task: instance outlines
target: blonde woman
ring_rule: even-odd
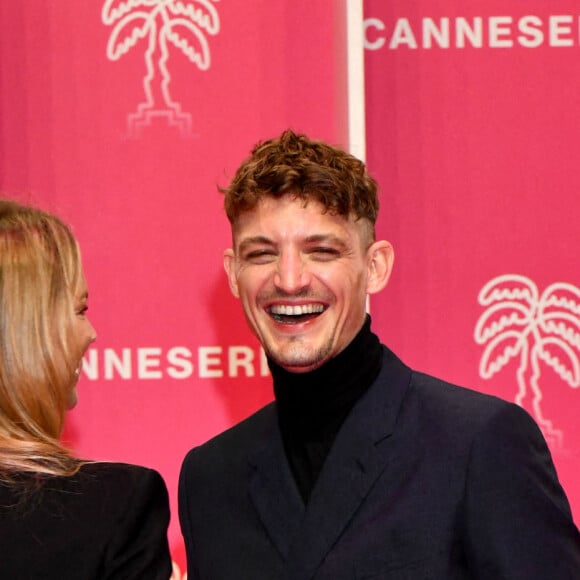
[[[54,215],[7,200],[0,201],[0,578],[56,580],[114,579],[167,580],[172,573],[167,538],[169,507],[166,487],[160,475],[151,469],[127,464],[80,461],[59,440],[67,411],[77,403],[76,387],[83,355],[97,335],[87,317],[88,293],[78,246],[69,228]]]

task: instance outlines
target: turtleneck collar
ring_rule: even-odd
[[[308,498],[322,465],[341,425],[358,399],[370,386],[378,375],[382,362],[382,349],[379,338],[370,331],[371,319],[367,316],[361,330],[344,350],[323,366],[308,373],[290,373],[268,358],[268,362],[273,378],[279,423],[287,455],[299,488],[305,500]]]

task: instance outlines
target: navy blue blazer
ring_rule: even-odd
[[[377,380],[352,410],[338,434],[307,505],[303,504],[286,459],[273,403],[207,443],[190,451],[183,464],[179,486],[179,515],[186,545],[189,580],[344,580],[350,579],[443,580],[450,579],[580,580],[580,534],[571,517],[568,501],[559,483],[546,443],[533,419],[518,406],[484,394],[458,387],[410,370],[385,347],[383,368]]]

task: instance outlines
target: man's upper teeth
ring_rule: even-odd
[[[309,304],[305,305],[276,305],[271,307],[271,311],[273,314],[286,315],[301,315],[305,314],[318,313],[323,311],[323,305],[319,304]]]

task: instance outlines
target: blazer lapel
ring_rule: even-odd
[[[391,436],[405,391],[410,381],[411,371],[384,346],[383,366],[379,376],[369,390],[355,406],[343,425],[328,456],[308,504],[299,534],[292,534],[295,539],[288,555],[292,578],[312,578],[320,564],[351,520],[378,477],[401,450],[383,444],[379,453],[377,445]]]
[[[305,506],[296,485],[287,460],[276,418],[275,406],[272,406],[271,426],[268,440],[261,446],[257,448],[255,452],[250,458],[250,464],[254,472],[250,479],[250,496],[266,530],[284,559],[288,556],[289,547],[300,529],[305,510]]]

